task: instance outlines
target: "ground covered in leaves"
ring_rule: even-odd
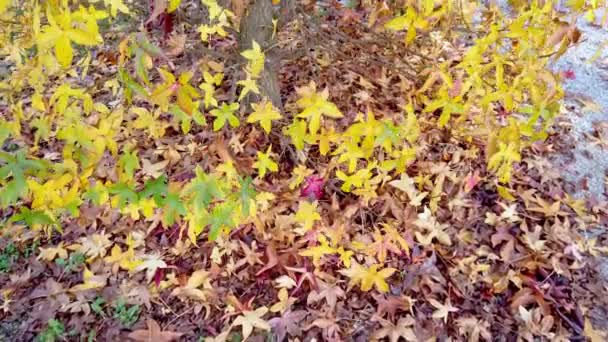
[[[606,202],[572,198],[573,187],[549,161],[557,153],[572,149],[563,126],[544,117],[560,96],[559,81],[571,77],[565,69],[551,74],[535,63],[473,54],[490,46],[483,25],[499,17],[499,9],[465,7],[450,9],[431,3],[396,12],[383,2],[355,8],[325,2],[302,4],[288,23],[277,23],[273,46],[253,46],[240,54],[233,25],[244,13],[234,1],[231,17],[214,1],[172,1],[161,10],[126,6],[120,1],[105,1],[111,26],[99,28],[105,42],[87,52],[55,49],[65,36],[69,45],[94,45],[48,17],[92,25],[88,17],[103,17],[90,9],[49,8],[40,31],[22,39],[35,39],[39,51],[50,51],[43,61],[24,61],[30,51],[12,41],[3,52],[2,75],[0,182],[0,217],[3,226],[0,244],[0,340],[141,341],[398,340],[606,340],[606,287],[595,269],[596,259],[607,252],[605,234],[586,234],[608,222]],[[558,50],[543,57],[547,60],[578,40],[576,28],[562,23],[550,29],[539,46]],[[262,71],[275,71],[280,87],[280,105],[257,95]],[[543,17],[536,7],[500,21],[518,41],[516,49],[537,39],[517,36],[517,18]],[[536,137],[537,122],[526,127],[524,104],[535,101],[540,92],[545,126]],[[451,12],[477,19],[463,20],[459,33],[450,34]],[[462,64],[474,62],[493,76],[478,75]],[[37,82],[43,67],[62,75]],[[207,24],[193,24],[189,14],[201,12]],[[492,128],[505,131],[492,146]],[[16,20],[8,11],[0,20]],[[534,68],[539,78],[526,79]]]

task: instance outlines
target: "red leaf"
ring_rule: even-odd
[[[481,180],[482,179],[479,175],[479,171],[477,169],[474,173],[470,173],[465,177],[464,182],[464,189],[465,193],[467,193],[471,191]]]
[[[572,80],[576,79],[576,77],[575,72],[571,69],[567,69],[569,70],[564,70],[560,72],[560,74],[563,78],[568,80]]]
[[[303,186],[302,186],[300,195],[303,197],[306,197],[313,200],[318,200],[322,198],[324,194],[324,189],[323,191],[325,180],[321,177],[312,175],[306,178]]]
[[[164,277],[164,269],[160,268],[157,268],[155,273],[154,276],[154,280],[155,284],[159,289],[161,281]]]

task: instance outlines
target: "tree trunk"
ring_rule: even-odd
[[[266,55],[264,70],[262,72],[258,80],[258,84],[261,93],[261,97],[266,97],[272,102],[275,107],[282,109],[282,104],[277,72],[280,64],[277,54],[270,49],[276,41],[273,35],[273,9],[271,0],[252,0],[247,8],[247,13],[240,23],[239,48],[242,51],[252,48],[252,41],[256,41],[260,46]]]

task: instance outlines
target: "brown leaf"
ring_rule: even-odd
[[[152,10],[152,12],[147,20],[145,24],[148,24],[152,22],[158,18],[166,10],[168,1],[166,0],[154,0]]]
[[[184,52],[186,40],[187,36],[184,34],[175,34],[170,37],[168,43],[167,41],[168,47],[168,49],[166,53],[167,57],[175,57],[180,55]]]
[[[239,26],[241,19],[245,13],[249,2],[248,0],[231,0],[231,9],[235,16],[234,21],[237,27]]]
[[[276,251],[272,245],[268,245],[266,248],[266,252],[267,260],[266,265],[260,270],[256,273],[256,276],[259,276],[268,270],[273,268],[279,264],[279,260]]]
[[[281,317],[276,317],[269,320],[268,322],[271,326],[273,331],[276,335],[278,341],[283,341],[288,334],[294,336],[301,333],[300,322],[309,314],[303,310],[298,310],[296,311],[288,311],[284,313]]]
[[[567,35],[571,28],[570,24],[566,22],[559,22],[559,26],[547,40],[546,45],[550,47],[552,47],[556,45],[561,42],[566,35]]]
[[[174,341],[180,338],[184,334],[170,331],[162,331],[159,325],[156,321],[152,319],[148,319],[147,324],[148,328],[147,330],[141,329],[132,332],[127,336],[135,341],[150,342],[167,342]]]

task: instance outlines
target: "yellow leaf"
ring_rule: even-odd
[[[189,298],[201,301],[206,301],[211,289],[213,288],[210,282],[209,276],[209,272],[203,270],[199,270],[192,273],[186,284],[173,290],[172,295],[181,297],[185,298]]]
[[[169,0],[169,3],[167,9],[167,13],[171,13],[175,11],[179,6],[181,2],[181,0]]]
[[[320,261],[322,257],[328,254],[332,254],[337,253],[337,249],[329,245],[326,238],[322,234],[319,238],[320,245],[310,247],[299,253],[302,256],[308,256],[313,258],[313,265],[320,266]]]
[[[107,281],[107,277],[99,275],[94,275],[89,269],[85,267],[83,274],[83,283],[74,286],[68,291],[73,292],[77,292],[104,287]]]
[[[66,31],[67,37],[72,41],[80,45],[86,45],[91,46],[96,45],[100,42],[97,35],[84,31],[75,29],[71,29]]]
[[[266,321],[261,318],[268,312],[268,308],[264,306],[259,308],[254,311],[245,311],[233,321],[231,326],[242,326],[242,333],[243,341],[247,339],[251,334],[254,328],[257,328],[261,330],[268,331],[272,328]]]
[[[589,319],[586,318],[585,321],[584,326],[584,330],[583,332],[584,336],[589,338],[591,342],[598,342],[605,341],[606,337],[608,334],[606,332],[599,330],[594,329]]]
[[[312,135],[315,135],[321,126],[321,119],[322,115],[333,118],[342,118],[343,115],[336,105],[328,100],[329,93],[327,88],[320,92],[316,92],[316,85],[314,81],[311,81],[308,86],[301,87],[296,90],[300,98],[296,103],[303,110],[297,117],[309,119],[309,130]]]
[[[273,312],[284,312],[297,300],[294,298],[289,297],[288,292],[286,288],[281,288],[278,293],[278,296],[279,302],[275,303],[274,305],[270,307],[270,311]]]
[[[510,189],[507,188],[499,185],[497,185],[497,191],[500,197],[510,202],[516,200],[516,198],[511,194]]]
[[[70,41],[69,37],[63,33],[56,41],[55,46],[55,54],[59,63],[65,68],[69,67],[71,65],[73,57],[73,50]]]
[[[304,232],[308,231],[312,229],[315,221],[321,220],[321,216],[317,211],[317,202],[311,203],[307,201],[301,201],[298,209],[295,216],[295,221],[302,225],[302,231]]]
[[[252,48],[244,51],[240,54],[248,60],[247,70],[251,76],[251,77],[256,78],[260,75],[264,67],[265,60],[265,56],[261,49],[260,45],[256,41],[252,41]]]
[[[272,104],[271,102],[266,99],[261,102],[256,104],[252,104],[252,108],[254,109],[254,112],[250,114],[247,120],[248,123],[259,122],[262,127],[267,134],[271,131],[272,120],[277,120],[282,118],[281,114],[278,111]]]
[[[385,279],[391,276],[397,269],[391,268],[386,268],[379,270],[377,269],[382,265],[374,264],[367,268],[359,264],[353,260],[349,269],[338,270],[340,273],[350,278],[349,286],[353,286],[360,283],[362,291],[366,292],[370,290],[375,286],[377,290],[384,293],[388,292],[389,287]]]
[[[11,2],[11,0],[0,0],[0,14],[4,12],[7,9]]]
[[[63,242],[62,242],[56,247],[40,248],[40,253],[38,257],[37,258],[38,260],[42,259],[48,261],[52,261],[56,258],[58,257],[63,259],[67,259],[68,255],[67,250],[63,248]]]
[[[118,245],[114,245],[111,251],[111,255],[104,258],[105,262],[113,264],[113,268],[112,269],[114,273],[117,273],[119,268],[123,269],[130,272],[134,270],[138,266],[141,264],[141,261],[137,260],[134,253],[134,249],[130,248],[123,253],[121,249]]]

